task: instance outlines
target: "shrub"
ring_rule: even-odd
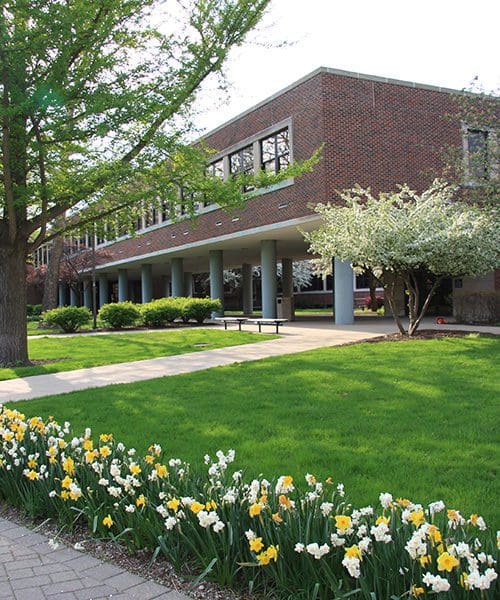
[[[183,308],[183,314],[188,320],[190,319],[194,320],[198,323],[201,324],[210,317],[212,313],[221,310],[222,307],[220,299],[213,300],[208,298],[187,298]]]
[[[131,326],[138,322],[141,317],[141,313],[137,305],[131,302],[127,301],[126,302],[112,303],[106,304],[101,307],[98,314],[104,325],[116,329],[121,329],[122,327]]]
[[[89,323],[92,317],[92,313],[88,308],[84,307],[66,306],[68,307],[61,307],[50,310],[42,314],[42,322],[50,326],[55,326],[60,328],[66,333],[72,333],[78,330],[81,326]]]
[[[229,472],[235,451],[217,452],[215,461],[206,456],[206,475],[178,459],[167,459],[158,444],[151,446],[143,458],[106,433],[93,439],[91,430],[76,438],[68,423],[62,427],[50,418],[45,423],[40,417],[26,418],[18,411],[5,408],[0,409],[0,489],[3,498],[35,517],[55,517],[63,527],[73,527],[77,519],[102,538],[118,539],[132,551],[148,548],[156,555],[161,552],[179,569],[189,563],[204,575],[223,585],[233,585],[278,599],[311,599],[404,600],[417,597],[437,597],[443,591],[449,600],[493,600],[496,596],[496,538],[481,516],[473,513],[468,519],[438,500],[425,507],[387,493],[380,494],[380,506],[355,509],[346,499],[343,485],[328,479],[322,482],[307,473],[303,491],[290,476],[281,476],[270,482],[264,479],[245,480],[240,471]]]
[[[376,305],[374,308],[372,305],[372,301],[370,296],[366,296],[368,297],[365,297],[363,302],[365,308],[371,310],[375,311],[383,307],[384,305],[384,300],[382,297],[378,296],[376,298]]]
[[[140,305],[140,311],[144,324],[149,327],[161,327],[168,323],[171,323],[181,316],[182,308],[177,298],[162,298]]]
[[[33,317],[40,317],[41,315],[42,309],[42,305],[41,304],[37,304],[31,305],[32,304],[27,304],[27,316],[28,318]]]

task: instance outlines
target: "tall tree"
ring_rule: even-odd
[[[473,276],[489,272],[500,266],[500,211],[498,206],[480,207],[456,200],[457,189],[443,182],[435,181],[431,187],[420,195],[403,185],[399,192],[381,193],[376,197],[368,190],[357,188],[342,193],[343,206],[318,204],[316,211],[322,218],[322,226],[317,230],[303,235],[310,244],[310,252],[319,256],[316,260],[317,267],[323,272],[330,270],[333,257],[351,261],[354,268],[361,272],[370,270],[381,283],[400,332],[411,336],[416,332],[425,314],[433,295],[442,279],[447,276]],[[399,317],[395,301],[394,286],[396,278],[403,279],[408,296],[409,322],[407,331]],[[426,297],[420,297],[417,274],[425,272],[433,280]]]
[[[181,1],[140,0],[6,0],[0,3],[0,81],[1,157],[0,200],[0,364],[27,361],[25,309],[25,265],[28,254],[62,231],[53,225],[62,216],[66,228],[75,223],[77,211],[82,224],[125,208],[130,215],[142,201],[164,199],[176,204],[180,181],[199,187],[222,205],[237,201],[239,186],[226,188],[213,178],[201,184],[205,157],[195,149],[181,144],[186,114],[202,82],[212,73],[219,73],[231,47],[240,44],[249,30],[259,22],[270,0],[185,0]]]

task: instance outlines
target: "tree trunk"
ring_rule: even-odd
[[[12,248],[0,248],[0,365],[28,364],[27,338],[26,298],[26,244],[17,242]]]
[[[59,281],[60,263],[64,247],[64,238],[61,236],[56,236],[52,242],[49,255],[49,260],[45,276],[42,304],[42,311],[49,310],[58,307],[58,287]]]

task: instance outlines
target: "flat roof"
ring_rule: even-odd
[[[391,84],[446,93],[463,93],[463,90],[461,90],[402,80],[361,73],[321,66],[261,101],[233,117],[227,121],[206,133],[198,139],[202,140],[212,135],[257,109],[310,79],[318,75],[323,73],[358,79]]]

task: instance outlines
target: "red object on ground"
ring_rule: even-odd
[[[437,317],[436,320],[436,324],[440,325],[447,324],[447,322],[445,318],[443,317]]]

